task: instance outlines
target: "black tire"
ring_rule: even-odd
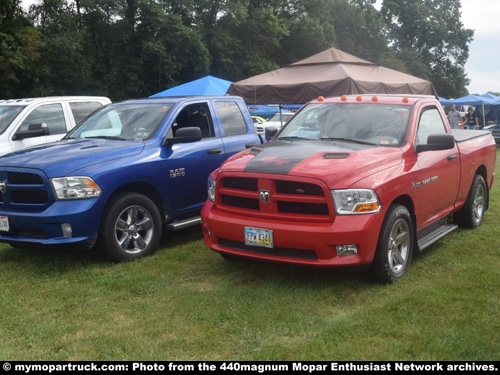
[[[411,262],[415,240],[415,233],[411,215],[407,208],[401,205],[392,205],[389,209],[383,222],[374,258],[367,271],[369,278],[374,281],[383,284],[387,284],[399,279],[405,275]]]
[[[483,223],[485,212],[488,206],[489,196],[486,184],[484,178],[480,175],[475,175],[466,202],[462,208],[454,214],[454,223],[463,228],[469,229],[473,229],[480,226]]]
[[[135,193],[127,193],[115,197],[110,201],[104,214],[101,223],[100,234],[101,238],[99,241],[101,249],[108,258],[118,262],[145,257],[154,253],[159,244],[162,234],[162,228],[161,217],[159,211],[155,205],[150,199],[143,195]]]

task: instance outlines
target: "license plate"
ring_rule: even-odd
[[[6,216],[0,216],[0,231],[9,231],[9,224],[8,217]]]
[[[245,227],[245,243],[246,245],[263,247],[272,248],[274,247],[273,238],[273,232],[272,230],[257,228],[249,227]]]

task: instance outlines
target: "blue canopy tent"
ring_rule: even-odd
[[[300,109],[304,104],[287,104],[285,105],[248,105],[248,109],[252,116],[258,116],[266,118],[269,118],[276,114],[282,110],[294,112]]]
[[[496,120],[498,124],[500,113],[500,97],[495,96],[490,94],[485,94],[481,95],[468,95],[455,99],[449,99],[439,98],[440,103],[444,106],[454,104],[457,106],[463,105],[465,106],[470,105],[475,107],[475,112],[477,113],[478,117],[482,119],[483,124],[487,124],[486,120]]]
[[[267,119],[279,112],[279,107],[277,106],[263,105],[249,105],[247,106],[249,111],[252,116],[259,116]]]
[[[150,96],[150,98],[169,96],[203,95],[225,95],[232,82],[208,75],[208,76],[183,84],[176,86]]]

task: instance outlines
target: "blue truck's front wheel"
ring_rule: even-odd
[[[135,193],[126,193],[117,196],[111,199],[103,216],[99,235],[102,237],[99,240],[101,248],[108,257],[115,261],[121,262],[121,261],[139,258],[152,254],[157,248],[161,238],[162,233],[161,216],[156,206],[150,199],[143,195]]]

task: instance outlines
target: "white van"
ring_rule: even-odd
[[[32,146],[59,140],[71,129],[96,109],[111,102],[108,97],[88,96],[64,96],[62,97],[51,97],[16,99],[12,99],[0,101],[0,155]]]

